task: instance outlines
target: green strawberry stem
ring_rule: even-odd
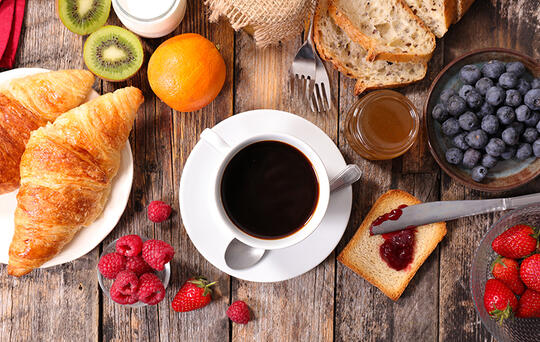
[[[492,263],[490,271],[493,272],[493,270],[496,264],[498,263],[507,268],[506,264],[502,261],[503,257],[499,255],[498,255],[496,259]]]
[[[208,294],[212,293],[212,289],[210,287],[216,284],[218,282],[216,281],[209,283],[208,284],[208,280],[204,277],[195,277],[194,279],[189,281],[198,287],[204,289],[203,294],[203,296],[207,296]]]
[[[503,321],[513,316],[512,310],[510,304],[510,302],[509,302],[504,310],[500,310],[496,308],[490,312],[489,313],[492,317],[498,320],[499,325],[502,325]]]

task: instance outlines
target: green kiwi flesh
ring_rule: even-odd
[[[91,34],[85,42],[83,55],[85,63],[89,70],[99,77],[111,81],[122,81],[134,75],[140,68],[143,62],[144,54],[142,44],[137,36],[131,32],[123,28],[116,26],[105,26]]]
[[[105,24],[109,16],[111,5],[111,0],[57,0],[57,4],[58,14],[63,24],[71,31],[81,35],[85,35],[94,32]]]

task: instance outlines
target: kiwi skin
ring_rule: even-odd
[[[83,58],[88,69],[98,77],[108,81],[115,82],[123,81],[131,77],[138,72],[142,65],[144,60],[144,51],[139,37],[131,32],[121,27],[109,25],[101,28],[90,35],[84,44],[83,53]],[[124,40],[136,50],[131,52],[134,56],[133,67],[129,68],[121,77],[114,77],[115,70],[102,70],[102,66],[99,61],[93,60],[98,58],[93,55],[97,51],[93,48],[104,41],[99,39],[106,35],[110,37],[114,35],[114,38],[120,40]]]
[[[81,25],[76,21],[80,19],[80,17],[74,18],[67,11],[68,5],[78,2],[82,0],[56,0],[56,6],[57,14],[64,26],[74,33],[81,35],[86,35],[91,33],[103,26],[109,17],[111,5],[111,0],[88,0],[86,1],[99,2],[103,5],[103,11],[90,18],[90,21],[95,21]]]

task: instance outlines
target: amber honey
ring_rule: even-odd
[[[372,92],[358,100],[349,111],[345,126],[345,136],[352,148],[359,154],[365,158],[373,160],[389,159],[394,158],[406,152],[412,145],[417,137],[419,126],[419,118],[413,104],[402,94],[388,90]]]

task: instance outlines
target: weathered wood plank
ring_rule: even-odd
[[[96,341],[98,337],[98,288],[95,269],[98,252],[94,250],[76,261],[52,268],[36,270],[20,279],[8,276],[5,265],[0,265],[0,341],[44,341],[52,339],[59,341]],[[28,1],[18,54],[16,67],[40,67],[54,69],[79,68],[83,67],[82,54],[82,38],[70,32],[62,25],[55,13],[54,2],[48,1]]]

